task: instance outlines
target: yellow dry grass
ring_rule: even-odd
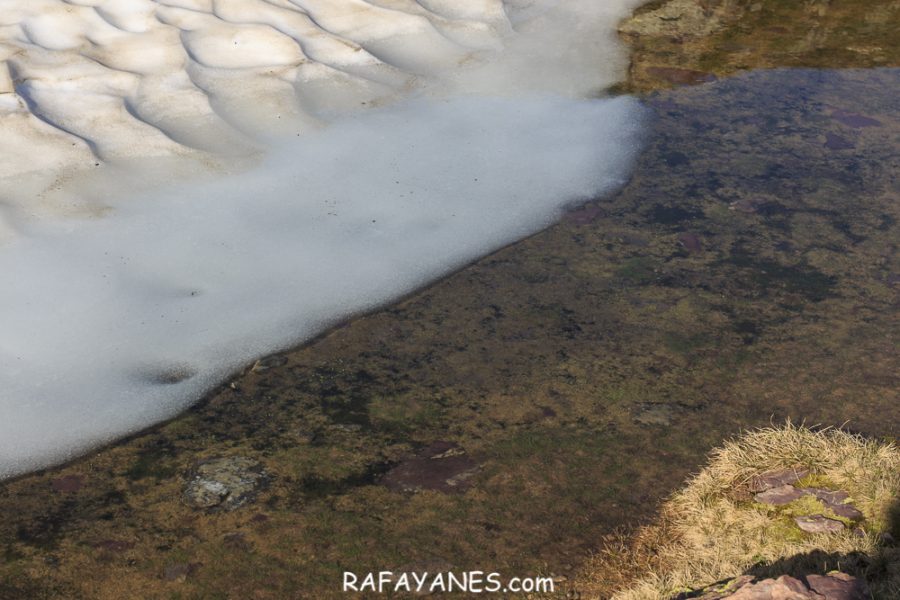
[[[582,597],[621,600],[654,600],[670,598],[683,591],[709,585],[750,571],[757,575],[799,574],[838,568],[865,576],[876,598],[900,598],[900,550],[884,546],[885,533],[897,533],[899,515],[897,499],[900,491],[900,452],[893,444],[877,442],[836,429],[815,431],[789,423],[784,426],[751,431],[713,451],[707,466],[663,505],[658,522],[643,528],[628,538],[620,537],[607,540],[604,550],[590,561],[581,582]],[[811,470],[807,483],[847,491],[853,504],[866,515],[862,527],[837,534],[807,534],[799,530],[786,512],[754,502],[746,484],[754,476],[777,468],[804,467]]]

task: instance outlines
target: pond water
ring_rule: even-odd
[[[892,439],[898,432],[900,261],[897,254],[900,187],[900,69],[861,70],[763,70],[644,97],[653,121],[632,179],[618,194],[573,209],[558,224],[478,261],[392,306],[333,329],[306,347],[262,360],[181,418],[58,470],[9,481],[0,492],[0,547],[7,549],[1,572],[9,589],[72,594],[109,587],[111,578],[163,598],[178,584],[194,596],[336,596],[342,570],[484,569],[516,575],[535,573],[567,574],[615,528],[647,518],[720,441],[746,428],[793,419]],[[183,478],[197,460],[219,455],[252,455],[274,476],[256,502],[232,513],[199,513],[180,502]],[[454,491],[418,469],[435,447],[454,461],[445,473],[466,476]],[[170,582],[165,575],[173,564],[183,570]]]

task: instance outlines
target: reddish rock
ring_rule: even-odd
[[[83,480],[81,476],[77,475],[68,475],[52,480],[51,485],[55,491],[59,492],[70,493],[76,492],[83,487]]]
[[[223,545],[232,550],[242,551],[246,552],[252,549],[252,545],[250,541],[246,539],[245,533],[240,532],[227,533],[223,538]]]
[[[831,117],[844,125],[855,128],[872,127],[881,126],[881,122],[873,118],[856,113],[851,112],[838,109],[833,112]]]
[[[433,490],[445,493],[463,492],[471,486],[471,478],[478,472],[478,465],[456,444],[448,442],[436,442],[423,449],[413,457],[404,461],[386,473],[380,482],[391,490],[407,492],[425,490]]]
[[[808,516],[800,516],[793,518],[800,529],[809,533],[837,533],[843,531],[846,526],[840,521],[828,518],[822,515],[812,515]]]
[[[854,521],[860,521],[864,519],[864,515],[861,511],[851,504],[839,504],[841,505],[826,504],[827,508],[837,516]]]
[[[170,581],[182,580],[194,573],[202,566],[202,563],[196,562],[194,563],[172,563],[166,566],[163,573],[163,580]]]
[[[750,492],[762,492],[777,487],[794,484],[805,477],[809,475],[809,470],[801,467],[792,467],[794,468],[781,469],[768,471],[752,478],[749,483]]]
[[[865,600],[869,598],[868,591],[863,581],[842,573],[833,573],[826,576],[818,575],[808,575],[805,582],[785,574],[777,579],[765,579],[757,582],[750,576],[743,576],[696,591],[679,595],[672,600],[686,600],[690,598],[697,600]]]
[[[803,582],[787,575],[783,575],[777,579],[766,579],[754,584],[747,584],[733,594],[725,597],[730,600],[807,600],[816,599],[821,600],[818,594],[810,591]]]
[[[788,504],[802,497],[804,493],[790,485],[781,485],[756,494],[753,498],[758,502],[775,506],[780,506]]]
[[[131,549],[135,546],[133,542],[121,540],[102,540],[94,544],[95,548],[117,553],[123,552]]]
[[[868,600],[871,596],[864,581],[843,573],[832,573],[828,575],[809,575],[805,577],[810,588],[828,600]]]
[[[850,497],[848,492],[841,490],[831,490],[820,488],[800,488],[801,491],[814,496],[818,499],[827,504],[844,504]]]
[[[714,81],[716,80],[716,76],[708,72],[672,67],[648,67],[645,72],[650,76],[677,85],[694,85]]]
[[[757,212],[759,207],[763,204],[763,200],[743,197],[738,200],[731,203],[730,208],[736,211],[749,214]]]
[[[863,513],[852,504],[847,502],[849,498],[849,494],[845,491],[841,490],[830,490],[818,488],[801,488],[801,492],[814,496],[825,504],[826,507],[836,515],[840,517],[856,521],[862,520],[864,517]]]
[[[834,150],[843,150],[856,148],[855,147],[854,143],[838,135],[831,133],[826,133],[826,140],[824,146],[829,149]]]
[[[677,110],[681,107],[675,101],[669,98],[657,98],[651,98],[646,101],[649,106],[659,111],[670,111]]]
[[[604,211],[598,206],[594,205],[587,205],[580,208],[568,212],[566,215],[567,220],[579,225],[589,224],[598,218],[604,215]]]
[[[691,254],[702,252],[703,246],[700,238],[697,234],[687,232],[679,234],[678,238],[678,242]]]

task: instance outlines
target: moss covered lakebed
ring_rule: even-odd
[[[415,570],[481,570],[555,577],[563,597],[582,563],[611,533],[646,521],[715,446],[739,431],[789,419],[810,424],[839,425],[871,437],[892,439],[898,435],[900,263],[898,256],[900,145],[900,69],[773,69],[745,73],[644,95],[650,123],[645,147],[630,181],[615,195],[572,208],[557,225],[500,251],[393,305],[333,329],[309,345],[256,362],[179,418],[66,465],[0,484],[0,598],[338,598],[342,571]],[[210,476],[211,465],[237,469],[227,475],[250,486],[232,511],[209,484],[201,506],[188,493]]]

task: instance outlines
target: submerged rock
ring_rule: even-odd
[[[855,148],[855,144],[843,137],[829,132],[825,134],[825,138],[824,147],[833,150],[846,150]]]
[[[420,451],[417,455],[402,462],[386,473],[382,480],[382,484],[395,491],[416,492],[423,490],[431,490],[446,493],[456,493],[463,492],[471,486],[471,480],[479,471],[479,465],[466,454],[465,450],[456,444],[449,442],[435,442]]]
[[[196,572],[203,564],[195,561],[194,563],[171,563],[166,566],[163,571],[163,579],[166,581],[176,581],[183,580]]]
[[[654,426],[671,426],[674,415],[674,412],[671,406],[664,404],[654,404],[642,407],[639,413],[634,418],[635,422],[643,425]]]
[[[55,479],[51,481],[51,486],[55,491],[65,493],[71,493],[76,492],[82,488],[83,484],[83,478],[79,475],[67,475]]]
[[[212,459],[198,464],[194,469],[184,489],[183,498],[188,505],[202,509],[233,510],[251,501],[270,478],[261,464],[252,458],[238,456]]]

